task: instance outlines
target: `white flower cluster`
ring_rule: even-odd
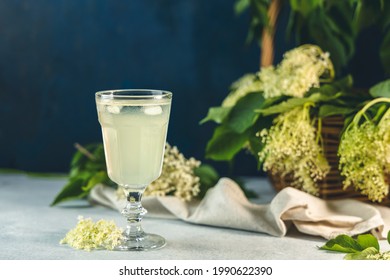
[[[84,219],[81,215],[78,218],[78,223],[75,228],[71,230],[66,234],[65,238],[60,241],[60,244],[67,244],[72,247],[78,249],[89,251],[96,249],[105,249],[112,250],[115,246],[119,245],[122,234],[122,230],[116,226],[116,225],[113,221],[99,220],[98,222],[94,223],[91,218]]]
[[[386,251],[388,252],[379,252],[376,254],[370,254],[366,256],[366,259],[369,260],[390,260],[390,251]]]
[[[146,189],[144,195],[164,196],[168,194],[172,194],[177,197],[185,201],[189,201],[196,197],[200,191],[200,179],[194,173],[194,169],[200,166],[201,162],[193,158],[186,159],[182,153],[180,153],[177,147],[171,146],[167,143],[166,145],[161,176],[155,181],[150,184]]]
[[[275,97],[283,95],[297,97],[303,97],[311,88],[320,86],[320,82],[333,79],[334,73],[333,66],[328,53],[322,51],[318,46],[312,45],[303,45],[285,53],[282,62],[276,67],[271,66],[260,70],[259,77],[263,84],[264,97],[267,98]]]
[[[330,169],[327,161],[319,144],[319,131],[316,131],[310,119],[309,110],[309,104],[302,107],[298,107],[280,115],[275,119],[272,127],[268,130],[264,129],[258,135],[264,144],[264,148],[259,154],[260,161],[263,161],[263,169],[283,177],[288,176],[292,176],[292,181],[291,186],[305,191],[314,195],[318,195],[318,187],[316,182],[324,178]]]
[[[263,67],[260,71],[255,74],[246,74],[238,80],[232,85],[232,90],[222,103],[222,107],[234,106],[238,100],[248,93],[262,91],[265,98],[270,98],[285,95],[295,97],[303,97],[311,88],[320,86],[320,82],[331,81],[334,76],[334,70],[333,65],[329,57],[329,53],[322,51],[317,45],[302,45],[285,53],[283,59],[280,64],[276,66]]]
[[[380,122],[376,125],[371,121],[366,121],[362,124],[354,123],[344,132],[340,142],[339,151],[340,161],[339,161],[341,173],[345,178],[344,183],[344,188],[348,188],[349,186],[353,186],[363,194],[368,196],[369,200],[381,202],[384,197],[388,195],[389,191],[389,182],[387,177],[390,172],[390,109],[382,118]]]

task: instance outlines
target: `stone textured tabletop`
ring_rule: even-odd
[[[128,260],[132,259],[143,260],[206,260],[210,259],[229,260],[255,260],[259,259],[272,260],[339,260],[343,258],[343,254],[325,252],[318,249],[326,240],[320,237],[301,234],[292,227],[286,237],[275,237],[264,234],[238,230],[190,224],[180,220],[151,218],[146,215],[143,221],[145,231],[159,234],[165,237],[168,244],[160,250],[145,252],[119,252],[102,250],[89,252],[76,250],[58,243],[68,231],[76,225],[78,215],[89,217],[96,221],[100,219],[114,220],[118,225],[124,226],[124,220],[118,212],[101,206],[92,206],[85,201],[73,201],[63,205],[54,207],[49,206],[54,197],[66,182],[66,177],[43,177],[29,176],[25,174],[0,174],[0,249],[0,260],[29,260],[33,259],[42,260],[83,259],[92,260],[107,259],[112,260],[119,259]],[[258,191],[259,197],[255,203],[268,203],[276,193],[265,178],[246,178],[248,188]],[[381,240],[381,249],[390,250],[387,242]]]

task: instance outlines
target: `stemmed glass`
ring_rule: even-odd
[[[166,243],[164,238],[155,234],[145,233],[140,222],[147,212],[141,202],[142,195],[146,187],[160,176],[161,172],[171,105],[172,93],[167,91],[139,89],[125,89],[123,90],[114,90],[100,91],[95,94],[99,121],[101,125],[108,175],[112,180],[124,189],[127,199],[127,203],[121,213],[127,220],[127,226],[123,233],[121,243],[114,249],[124,251],[138,251],[162,248]]]

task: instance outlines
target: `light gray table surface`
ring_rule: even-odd
[[[190,224],[180,220],[151,218],[146,215],[143,221],[145,231],[159,234],[165,237],[168,244],[160,250],[144,252],[122,252],[101,250],[89,252],[74,249],[58,243],[66,233],[76,225],[78,216],[90,217],[95,221],[102,219],[114,220],[117,224],[123,226],[125,221],[117,211],[100,206],[92,206],[85,201],[74,201],[70,203],[54,207],[49,206],[55,196],[66,182],[67,177],[43,177],[29,176],[25,174],[0,174],[0,260],[73,260],[77,259],[96,260],[102,259],[107,260],[123,259],[150,260],[272,260],[337,260],[343,259],[343,254],[327,252],[317,249],[327,241],[320,237],[302,234],[291,228],[286,237],[275,237],[260,233]],[[245,178],[247,182],[247,187],[255,190],[260,194],[255,203],[268,203],[276,193],[265,178]],[[381,248],[389,250],[387,242],[381,240]]]

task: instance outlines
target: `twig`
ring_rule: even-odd
[[[96,157],[92,154],[84,147],[78,143],[75,143],[74,145],[76,149],[86,156],[87,157],[92,160],[96,160]]]

